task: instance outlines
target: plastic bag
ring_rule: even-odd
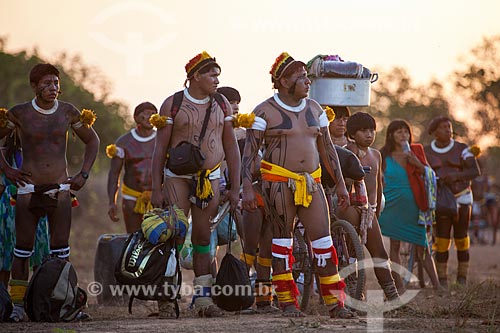
[[[216,232],[218,236],[218,245],[226,245],[229,241],[233,241],[237,240],[237,232],[236,223],[232,223],[231,225],[230,236],[229,233],[229,226],[230,214],[227,214],[223,220],[217,225]]]
[[[183,246],[180,252],[180,263],[181,267],[185,269],[192,270],[193,268],[193,245],[191,241],[192,227],[192,223],[190,223],[188,229]]]
[[[193,270],[193,245],[191,240],[192,228],[192,223],[190,223],[188,228],[183,246],[180,252],[180,264],[182,268],[186,269]],[[212,231],[210,239],[210,255],[211,259],[215,257],[217,250],[217,244],[218,240],[217,231]]]

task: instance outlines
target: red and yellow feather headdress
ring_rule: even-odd
[[[302,62],[294,60],[294,58],[290,56],[287,52],[282,52],[276,59],[272,67],[271,68],[270,73],[272,77],[272,81],[278,81],[283,75],[286,71],[293,63],[297,62],[301,63],[305,66]]]
[[[213,63],[217,64],[216,59],[211,57],[205,50],[194,57],[185,65],[185,69],[187,74],[188,79],[189,78],[195,73],[207,65]]]

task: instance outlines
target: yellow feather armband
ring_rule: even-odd
[[[233,122],[234,127],[238,127],[251,128],[252,126],[255,121],[255,115],[254,113],[244,114],[246,113],[241,113],[234,117]]]
[[[166,126],[167,124],[167,117],[165,116],[161,116],[158,114],[154,114],[150,117],[149,122],[158,129],[160,129]]]
[[[477,157],[481,154],[481,150],[480,147],[476,145],[472,145],[469,149],[470,152],[476,157]]]
[[[80,122],[88,128],[90,128],[94,123],[96,119],[97,118],[95,113],[91,110],[87,109],[83,109],[81,114],[79,118]]]
[[[119,147],[114,144],[111,144],[106,147],[106,154],[109,158],[113,158],[115,157],[123,159],[125,156],[125,150],[124,152],[123,148]]]
[[[4,108],[0,108],[0,128],[6,128],[8,124],[7,111],[8,110]]]
[[[333,109],[328,106],[326,106],[324,110],[327,116],[329,122],[332,122],[335,118],[335,114],[333,110]]]
[[[110,158],[112,158],[116,156],[117,149],[115,144],[111,144],[106,147],[106,155]]]

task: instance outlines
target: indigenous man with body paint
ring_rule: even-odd
[[[14,257],[15,239],[15,199],[17,195],[17,185],[10,181],[0,172],[1,183],[0,188],[0,281],[4,286],[8,286],[10,279],[12,263]],[[33,255],[30,258],[30,266],[34,272],[43,261],[44,258],[49,255],[49,240],[47,220],[45,215],[38,223]],[[22,163],[22,151],[18,136],[7,136],[4,145],[0,147],[8,163],[15,168],[21,167]],[[4,108],[3,111],[8,111]]]
[[[463,143],[453,140],[453,129],[451,119],[440,115],[431,120],[428,131],[434,138],[430,145],[425,147],[425,151],[429,164],[435,172],[438,178],[438,186],[448,186],[455,196],[458,205],[456,214],[442,214],[436,210],[436,239],[434,244],[436,251],[435,259],[437,272],[440,283],[444,287],[448,287],[448,265],[449,249],[451,245],[451,233],[453,228],[453,237],[457,252],[458,265],[456,282],[465,286],[468,272],[470,240],[468,233],[473,199],[471,187],[471,181],[481,173],[473,150]]]
[[[347,186],[354,188],[351,199],[351,206],[347,209],[337,211],[338,218],[347,220],[356,227],[362,242],[366,247],[375,263],[374,271],[379,284],[382,289],[387,300],[397,299],[399,295],[391,275],[389,257],[385,248],[376,213],[377,203],[381,201],[382,189],[380,163],[380,153],[375,149],[370,147],[375,139],[375,131],[376,127],[375,120],[368,113],[358,112],[351,116],[348,107],[332,106],[335,116],[329,128],[334,144],[343,145],[357,156],[361,164],[371,171],[366,173],[362,182],[353,182],[353,180],[346,180]]]
[[[23,152],[23,163],[20,169],[11,168],[1,153],[0,167],[8,179],[18,185],[16,208],[16,242],[12,270],[11,295],[15,308],[10,319],[20,321],[24,318],[23,297],[27,288],[29,273],[29,259],[32,254],[38,220],[41,216],[48,215],[50,235],[50,255],[68,260],[70,253],[69,241],[71,222],[71,209],[72,205],[70,190],[79,190],[85,185],[99,148],[99,138],[91,126],[96,118],[91,110],[78,111],[72,104],[57,100],[60,91],[59,70],[51,64],[37,64],[31,69],[29,77],[31,86],[35,94],[32,101],[17,105],[0,115],[0,139],[10,134],[15,130],[19,135]],[[85,145],[85,149],[81,171],[75,175],[68,177],[66,153],[68,131],[70,127]]]
[[[342,176],[337,154],[330,137],[328,129],[329,122],[326,114],[318,103],[307,98],[311,82],[308,78],[304,63],[293,59],[288,53],[284,52],[276,60],[271,69],[272,82],[279,93],[261,103],[254,110],[255,120],[248,130],[242,164],[243,188],[243,209],[254,211],[258,205],[252,185],[252,166],[263,143],[264,152],[260,167],[266,212],[273,226],[272,259],[273,273],[272,280],[284,316],[305,316],[298,308],[297,297],[298,291],[291,272],[293,261],[293,233],[294,221],[297,215],[305,227],[310,237],[320,281],[320,290],[331,317],[350,318],[355,315],[343,306],[345,284],[338,274],[337,257],[330,233],[329,212],[321,182],[320,155],[325,164],[326,169],[338,185],[336,191],[340,206],[346,208],[349,204],[348,194]]]
[[[184,90],[180,108],[173,115],[172,108],[175,95],[168,97],[161,107],[159,116],[151,120],[158,129],[153,157],[152,172],[153,185],[151,201],[154,207],[164,207],[167,203],[175,204],[184,211],[186,217],[191,212],[192,220],[193,265],[195,276],[193,283],[195,289],[194,306],[200,316],[216,317],[224,314],[213,302],[211,295],[213,280],[211,272],[210,243],[210,219],[217,214],[220,201],[219,180],[221,176],[220,165],[222,161],[226,160],[232,186],[226,195],[231,204],[232,210],[236,209],[239,200],[240,168],[240,155],[233,128],[233,120],[231,106],[225,97],[218,96],[224,105],[220,105],[215,96],[221,70],[215,59],[206,52],[202,52],[189,61],[185,67],[189,84]],[[205,157],[201,170],[194,174],[177,175],[165,166],[168,148],[175,147],[184,140],[198,146],[203,122],[207,112],[209,112],[209,119],[205,135],[202,140],[200,148]]]
[[[115,222],[119,221],[116,202],[121,172],[124,168],[122,188],[122,208],[123,216],[127,233],[131,233],[140,229],[144,212],[153,209],[150,201],[152,184],[151,171],[151,163],[154,149],[156,133],[153,126],[149,120],[152,115],[157,113],[157,109],[151,102],[143,102],[136,107],[134,111],[134,119],[137,126],[119,138],[115,144],[109,145],[106,149],[106,153],[111,159],[111,164],[108,176],[108,185],[107,185],[109,205],[108,214],[111,220]]]

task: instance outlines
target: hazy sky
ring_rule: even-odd
[[[184,66],[191,57],[204,50],[216,58],[222,68],[221,85],[230,85],[240,90],[242,96],[241,111],[248,112],[258,103],[272,94],[269,70],[275,59],[283,51],[287,51],[296,59],[307,61],[317,54],[338,54],[345,60],[356,61],[371,69],[377,69],[380,73],[394,66],[403,66],[418,83],[423,83],[434,77],[443,79],[459,66],[459,56],[465,55],[485,37],[500,33],[500,1],[496,0],[433,0],[405,1],[400,0],[310,1],[260,1],[217,0],[207,1],[104,1],[100,0],[68,1],[0,0],[0,35],[8,37],[7,50],[12,51],[37,47],[41,55],[50,59],[62,51],[74,55],[79,54],[86,64],[99,67],[113,85],[113,97],[126,103],[132,108],[142,101],[149,100],[159,107],[165,97],[182,88],[185,77]]]

